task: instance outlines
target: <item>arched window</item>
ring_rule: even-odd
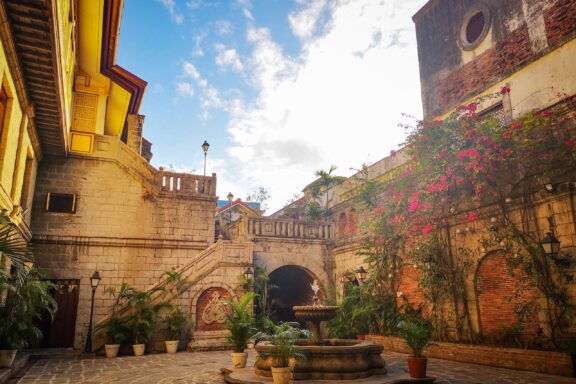
[[[357,212],[355,208],[351,208],[348,218],[348,234],[351,235],[355,235],[357,232],[357,226],[358,216]]]
[[[340,237],[342,237],[347,236],[348,232],[348,227],[347,229],[348,222],[347,217],[345,212],[343,212],[339,215],[338,224],[338,232]]]

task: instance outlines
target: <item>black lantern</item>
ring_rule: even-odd
[[[368,272],[361,266],[356,272],[357,279],[361,282],[363,282],[366,280]]]
[[[244,277],[246,281],[250,281],[252,278],[254,274],[253,270],[249,267],[244,271]]]
[[[90,283],[93,290],[96,290],[101,280],[101,277],[98,271],[95,271],[91,277],[90,278]]]
[[[210,146],[210,144],[205,140],[203,144],[202,143],[202,148],[205,154],[206,154]]]
[[[232,203],[234,196],[230,191],[229,194],[227,195],[227,199],[230,203],[231,201]]]
[[[551,232],[547,232],[545,237],[540,241],[540,243],[546,255],[550,256],[550,257],[554,258],[558,255],[560,248],[560,242]]]
[[[544,187],[548,193],[556,193],[557,191],[557,186],[551,183],[546,183]]]
[[[93,323],[93,315],[94,305],[95,293],[98,286],[101,280],[101,277],[98,271],[95,271],[90,278],[90,283],[92,291],[91,306],[89,322],[89,326],[87,334],[87,338],[85,348],[85,353],[92,353],[92,345]]]

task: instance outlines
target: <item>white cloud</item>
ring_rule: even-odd
[[[220,92],[205,79],[201,75],[197,68],[191,63],[187,61],[183,63],[183,68],[184,76],[193,80],[197,85],[199,92],[200,103],[202,110],[200,116],[201,119],[206,120],[209,118],[209,114],[208,109],[226,108],[225,102],[220,98]]]
[[[217,52],[216,61],[217,65],[223,68],[230,68],[236,72],[241,73],[243,70],[243,66],[239,56],[235,49],[227,48],[222,44],[216,44],[215,48]]]
[[[176,86],[176,91],[180,96],[187,97],[192,97],[194,94],[194,89],[192,84],[188,82],[178,82]]]
[[[215,25],[217,34],[221,36],[223,36],[230,35],[233,31],[233,27],[232,23],[226,20],[218,20],[220,21],[216,21]]]
[[[200,57],[204,56],[204,52],[202,48],[202,44],[204,40],[207,36],[207,32],[203,31],[194,36],[193,40],[194,44],[194,48],[192,52],[192,55],[196,57]]]
[[[174,0],[159,0],[166,9],[168,10],[172,20],[177,24],[182,24],[184,20],[184,18],[182,14],[178,11],[176,4]]]
[[[228,129],[232,144],[228,149],[229,163],[234,165],[234,182],[245,189],[232,192],[240,196],[255,185],[262,185],[271,189],[270,208],[277,209],[296,192],[314,179],[314,171],[320,168],[325,169],[334,164],[339,167],[337,173],[351,175],[350,167],[359,168],[364,162],[373,162],[385,156],[404,139],[404,131],[396,125],[403,120],[402,112],[417,115],[421,114],[418,67],[414,28],[410,17],[427,1],[423,0],[397,0],[387,1],[365,0],[336,0],[328,5],[322,0],[306,1],[299,0],[300,9],[288,16],[293,33],[301,39],[302,53],[297,57],[289,57],[273,39],[268,29],[256,27],[249,21],[246,38],[252,47],[252,53],[244,65],[245,74],[259,95],[255,102],[236,100],[227,104],[231,116]],[[324,20],[320,31],[316,27],[319,20]],[[243,4],[248,13],[249,5]]]
[[[294,35],[302,39],[310,37],[315,31],[319,23],[319,21],[327,5],[327,0],[312,0],[306,3],[302,2],[299,3],[307,5],[297,12],[291,12],[288,17],[289,23],[292,31]]]

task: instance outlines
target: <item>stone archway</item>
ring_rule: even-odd
[[[286,265],[276,269],[269,274],[269,284],[274,287],[270,292],[270,299],[273,304],[273,318],[277,321],[296,321],[292,307],[298,305],[306,305],[311,304],[313,295],[311,287],[313,280],[317,280],[319,285],[322,286],[322,282],[308,270],[302,267],[293,265]],[[327,296],[322,288],[318,296],[325,298]]]

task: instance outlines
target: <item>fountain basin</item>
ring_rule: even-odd
[[[315,321],[320,321],[318,322],[329,320],[335,317],[339,306],[317,306],[312,305],[308,306],[294,306],[293,308],[296,318],[300,320]]]
[[[295,361],[293,372],[294,380],[353,380],[368,377],[374,375],[386,374],[385,363],[381,356],[383,346],[366,341],[343,339],[326,339],[320,341],[318,345],[313,345],[307,340],[297,340],[297,350],[305,355],[307,359]],[[258,354],[255,366],[255,375],[271,377],[271,367],[273,359],[269,354],[273,352],[273,346],[266,342],[258,344],[255,348]]]

